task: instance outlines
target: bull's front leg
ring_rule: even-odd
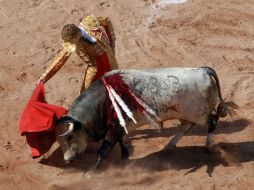
[[[97,159],[95,163],[89,170],[86,175],[88,177],[90,177],[90,174],[96,170],[100,165],[103,159],[107,157],[113,148],[116,143],[113,144],[113,143],[106,139],[104,139],[102,144],[99,150],[97,155]]]
[[[122,156],[128,156],[128,150],[122,139],[124,132],[123,128],[119,126],[115,126],[113,127],[109,127],[109,129],[98,152],[97,159],[95,164],[92,168],[93,172],[96,168],[98,168],[101,163],[103,159],[107,157],[117,142],[119,142],[121,148]]]
[[[113,146],[111,142],[107,140],[104,140],[101,147],[100,147],[97,157],[96,163],[94,165],[90,170],[91,171],[93,171],[97,169],[101,163],[102,161],[109,153],[113,148]]]
[[[119,143],[121,150],[121,157],[123,160],[127,160],[129,156],[129,153],[128,148],[124,141],[124,136],[122,135],[119,137],[117,136],[121,135],[118,133],[113,134],[116,135],[114,138],[108,139],[104,139],[103,143],[98,152],[97,160],[93,168],[95,169],[99,166],[103,159],[107,157],[117,142]],[[119,139],[118,141],[115,139]]]
[[[124,139],[124,136],[122,136],[119,141],[118,140],[121,150],[121,156],[122,160],[128,160],[129,155],[129,151]]]
[[[100,165],[103,159],[108,156],[111,151],[116,143],[112,143],[110,140],[106,139],[104,139],[102,144],[99,150],[97,155],[97,159],[95,163],[89,170],[85,175],[86,178],[91,178],[92,175]]]

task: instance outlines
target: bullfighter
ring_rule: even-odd
[[[118,69],[118,65],[115,56],[115,39],[116,41],[114,30],[111,22],[109,18],[97,17],[90,15],[84,17],[78,27],[74,24],[68,24],[63,27],[61,34],[63,42],[63,50],[61,50],[57,57],[54,61],[46,70],[42,75],[39,80],[45,83],[62,67],[74,51],[87,65],[87,68],[85,72],[85,76],[81,88],[80,93],[87,89],[91,84],[93,82],[102,76],[109,71],[112,70]]]

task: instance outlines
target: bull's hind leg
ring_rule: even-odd
[[[177,142],[189,131],[191,130],[191,129],[195,124],[193,122],[185,121],[181,121],[182,124],[181,127],[180,131],[173,137],[169,143],[165,146],[164,151],[165,152],[169,152],[173,150],[176,146]]]
[[[209,150],[210,149],[214,146],[214,142],[213,138],[214,136],[214,132],[216,128],[218,121],[219,117],[215,114],[211,114],[211,116],[210,114],[207,121],[208,129],[208,133],[207,137],[206,146]]]

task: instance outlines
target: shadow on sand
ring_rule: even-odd
[[[129,136],[130,139],[133,140],[146,139],[158,137],[169,137],[174,135],[178,132],[180,128],[180,124],[175,126],[161,129],[161,133],[155,129],[151,129],[137,130],[131,132]],[[237,119],[239,120],[229,121],[219,121],[218,125],[215,131],[215,134],[230,134],[236,132],[238,132],[244,130],[247,126],[251,124],[251,122],[245,119]],[[208,130],[206,126],[195,125],[191,130],[190,132],[185,135],[186,136],[206,136],[207,134],[207,130]]]
[[[177,147],[172,153],[166,154],[162,151],[155,152],[148,155],[142,158],[137,159],[130,161],[136,166],[141,167],[147,170],[156,171],[163,171],[172,169],[179,170],[183,169],[186,170],[190,169],[185,175],[196,171],[203,166],[207,166],[207,172],[209,176],[212,176],[213,171],[216,166],[222,165],[226,166],[231,165],[239,165],[245,162],[254,161],[254,142],[241,142],[239,143],[220,143],[213,148],[215,149],[211,152],[208,152],[206,148],[202,146]]]
[[[94,165],[97,158],[97,151],[99,150],[100,144],[101,143],[97,143],[97,145],[90,147],[89,148],[86,152],[80,155],[80,157],[69,164],[66,164],[64,161],[62,152],[60,148],[60,147],[53,151],[53,152],[50,156],[46,158],[43,158],[38,162],[44,165],[54,166],[55,167],[69,169],[75,169],[79,170],[86,171],[92,167]],[[108,157],[102,163],[99,169],[100,170],[102,170],[106,168],[110,165],[115,164],[121,165],[120,147],[118,145],[114,147],[114,148]]]
[[[134,159],[130,160],[126,165],[141,167],[146,170],[157,171],[163,171],[172,169],[179,170],[183,169],[185,170],[189,170],[185,175],[196,171],[203,166],[207,166],[207,172],[209,176],[212,176],[213,171],[216,166],[221,165],[227,166],[228,165],[238,165],[245,162],[254,161],[254,142],[240,142],[238,143],[220,143],[214,147],[213,152],[208,152],[205,146],[198,146],[178,147],[170,153],[166,154],[162,151],[152,153],[142,158]],[[56,149],[48,158],[41,159],[40,163],[46,165],[62,168],[76,169],[79,170],[86,171],[95,163],[98,146],[92,151],[88,151],[81,155],[81,159],[77,160],[69,165],[65,164],[60,148]],[[149,129],[134,131],[130,134],[130,139],[140,139],[135,135],[147,135],[141,137],[143,138],[168,137],[175,134],[179,129],[176,127],[163,129],[160,133],[153,129]],[[218,128],[220,128],[217,133],[224,134],[231,134],[231,133],[243,130],[251,123],[246,120],[241,119],[230,122],[220,122]],[[117,145],[107,159],[103,161],[99,171],[101,171],[113,164],[122,167],[122,164],[119,165],[120,159],[120,149]],[[196,126],[196,129],[188,135],[205,135],[208,134],[204,131],[202,126]]]

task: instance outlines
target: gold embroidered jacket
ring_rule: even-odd
[[[99,17],[97,18],[92,15],[88,15],[80,22],[80,27],[84,28],[88,34],[96,39],[96,44],[91,44],[84,40],[85,39],[80,39],[77,44],[66,43],[68,42],[63,43],[63,50],[59,53],[57,57],[51,65],[45,71],[40,79],[44,80],[46,82],[61,68],[74,51],[76,52],[81,59],[86,63],[87,63],[87,67],[84,79],[81,88],[81,92],[86,89],[90,86],[97,72],[96,58],[104,53],[106,53],[109,63],[111,70],[118,69],[118,65],[116,60],[114,51],[115,41],[116,40],[113,28],[111,21],[107,18]]]

